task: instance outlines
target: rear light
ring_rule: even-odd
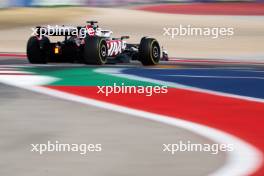
[[[54,51],[55,54],[59,54],[59,47],[57,46],[55,46]]]

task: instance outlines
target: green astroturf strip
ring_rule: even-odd
[[[57,81],[50,84],[48,85],[65,86],[113,86],[114,82],[118,86],[119,86],[123,83],[127,86],[154,86],[159,84],[155,84],[138,80],[133,80],[114,76],[95,72],[95,68],[88,68],[90,67],[84,68],[58,68],[44,67],[40,68],[33,67],[31,68],[23,68],[23,70],[36,73],[42,75],[50,76],[55,77],[61,79]]]

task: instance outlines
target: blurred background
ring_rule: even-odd
[[[37,25],[50,25],[54,24],[63,25],[85,25],[85,21],[90,20],[98,20],[100,27],[114,31],[114,37],[119,37],[122,35],[130,35],[130,42],[139,42],[141,37],[146,36],[151,36],[157,38],[161,44],[168,52],[170,57],[196,59],[196,58],[219,59],[230,59],[263,60],[264,25],[263,21],[264,9],[264,0],[242,0],[238,1],[234,0],[177,0],[173,1],[147,0],[114,0],[110,1],[102,0],[0,0],[0,33],[2,37],[0,39],[0,52],[25,52],[25,45],[32,31],[31,28]],[[219,27],[234,28],[234,36],[222,37],[215,39],[204,36],[180,36],[172,39],[168,36],[164,36],[164,28],[173,27],[177,27],[180,25],[190,25],[193,27]]]
[[[66,5],[75,5],[100,6],[120,6],[125,5],[140,4],[161,3],[175,3],[180,2],[184,3],[189,2],[189,3],[194,2],[257,2],[263,2],[263,0],[110,0],[112,1],[106,0],[51,0],[2,0],[0,1],[1,7],[24,6],[22,7],[29,6],[45,6]]]

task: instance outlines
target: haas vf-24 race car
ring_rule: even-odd
[[[166,51],[161,48],[157,40],[153,38],[143,37],[139,44],[128,44],[125,39],[129,39],[129,36],[123,36],[119,38],[111,38],[112,32],[113,31],[100,29],[96,21],[87,21],[87,25],[74,27],[60,26],[47,26],[43,27],[39,26],[34,29],[34,35],[29,38],[27,45],[27,56],[30,63],[37,64],[43,64],[49,62],[82,62],[86,64],[102,65],[108,63],[122,63],[130,62],[130,60],[138,60],[144,65],[154,65],[159,63],[160,59],[167,60],[168,58]],[[52,43],[47,36],[64,36],[64,40]]]

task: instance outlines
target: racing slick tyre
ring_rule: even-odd
[[[46,37],[42,37],[42,38],[40,41],[36,36],[32,36],[28,41],[27,46],[27,57],[30,63],[35,64],[43,64],[47,63],[47,58],[50,51],[49,50],[50,46],[50,42],[48,38]]]
[[[160,53],[160,48],[159,44],[157,40],[153,38],[149,38],[143,37],[141,40],[139,47],[139,59],[142,63],[142,64],[147,66],[148,65],[155,65],[159,63],[161,52]]]
[[[107,48],[107,44],[104,38],[96,36],[92,37],[91,38],[90,36],[85,38],[85,44],[83,54],[84,62],[87,64],[102,65],[106,63],[107,61],[107,56],[108,52]]]

